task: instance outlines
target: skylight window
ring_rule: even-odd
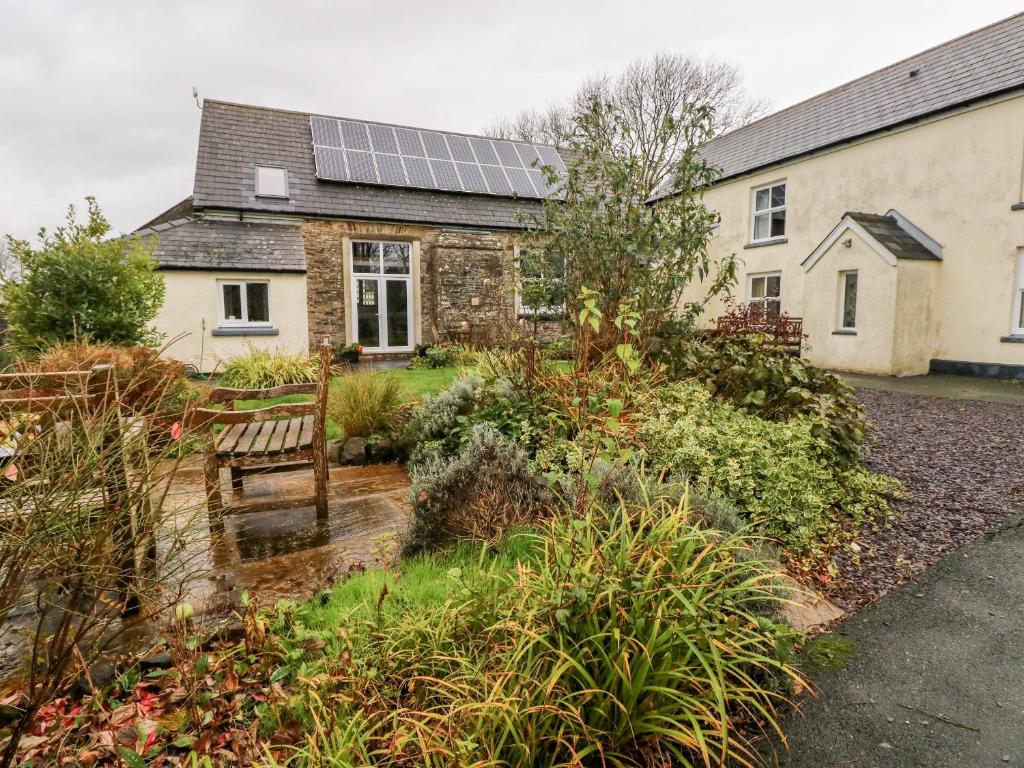
[[[256,166],[256,195],[260,197],[288,198],[287,170],[279,167]]]

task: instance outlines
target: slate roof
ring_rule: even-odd
[[[315,170],[309,114],[205,99],[203,107],[193,199],[196,209],[217,208],[269,211],[308,216],[324,216],[488,228],[522,228],[516,214],[521,210],[532,213],[541,210],[539,201],[481,195],[383,187],[317,180]],[[274,200],[255,197],[255,168],[257,164],[285,167],[288,171],[289,200]]]
[[[132,234],[144,237],[156,234],[157,243],[154,255],[162,269],[173,269],[276,272],[306,272],[306,259],[299,225],[294,223],[285,224],[185,218],[141,229]]]
[[[940,260],[940,258],[909,232],[900,227],[896,218],[889,215],[882,215],[857,212],[847,212],[844,217],[848,216],[859,224],[878,242],[898,259],[927,260]]]
[[[1024,12],[944,43],[715,138],[702,148],[701,157],[721,170],[720,181],[941,112],[1024,87]]]

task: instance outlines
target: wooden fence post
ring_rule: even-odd
[[[329,338],[325,337],[320,346],[320,365],[316,398],[316,411],[314,415],[313,454],[314,487],[315,505],[318,520],[325,521],[328,517],[328,472],[326,446],[326,408],[329,389],[332,351]]]

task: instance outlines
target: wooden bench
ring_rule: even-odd
[[[320,368],[317,382],[309,384],[290,384],[262,390],[245,390],[229,388],[215,388],[208,394],[207,405],[224,404],[224,409],[196,408],[189,421],[204,432],[204,471],[208,507],[211,514],[251,512],[272,508],[314,505],[319,519],[327,518],[326,402],[330,380],[331,348],[326,344],[320,348]],[[239,496],[244,490],[244,476],[291,470],[311,465],[314,473],[314,494],[308,497],[225,505],[220,482],[220,468],[229,468],[233,493]],[[280,404],[249,411],[234,411],[234,401],[245,399],[270,399],[292,394],[306,394],[315,396],[311,402]],[[217,436],[214,425],[224,425],[223,431]]]

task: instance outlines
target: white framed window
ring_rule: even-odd
[[[412,243],[407,241],[353,240],[351,244],[350,255],[351,276],[350,313],[355,342],[368,350],[377,352],[412,351],[414,343],[413,284],[412,275]]]
[[[766,319],[772,319],[778,317],[781,312],[781,272],[770,272],[772,273],[753,274],[748,276],[748,304]]]
[[[547,316],[554,317],[562,315],[565,310],[564,284],[565,276],[565,261],[564,257],[541,248],[533,247],[520,247],[519,252],[519,284],[517,288],[518,311],[521,316]]]
[[[852,331],[856,329],[857,321],[858,272],[854,270],[849,271],[840,271],[839,276],[839,306],[838,329]]]
[[[768,241],[785,237],[787,209],[786,198],[786,181],[782,181],[753,189],[752,227],[751,242],[755,243]]]
[[[226,280],[218,282],[221,312],[220,321],[221,326],[270,326],[269,281]]]
[[[1014,293],[1013,330],[1013,335],[1024,335],[1024,249],[1020,249],[1018,252],[1015,289]]]
[[[287,173],[286,168],[256,165],[256,195],[260,197],[289,198],[288,190]]]

